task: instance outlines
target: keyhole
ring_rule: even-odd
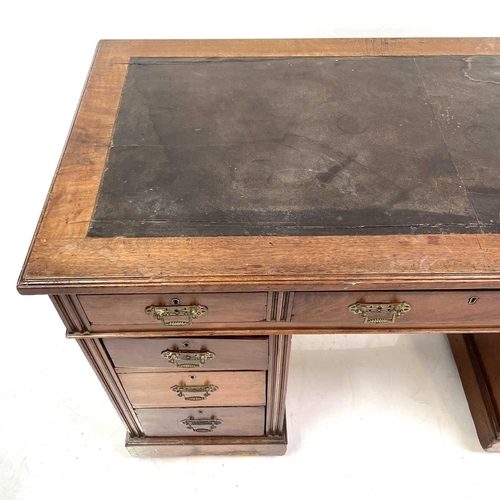
[[[191,375],[188,377],[192,380],[195,380],[196,376],[195,375]]]
[[[171,300],[171,304],[174,305],[178,305],[180,304],[180,300],[178,298],[174,298]]]
[[[183,342],[182,345],[184,348],[188,348],[190,347],[190,343],[186,341],[187,342]]]
[[[479,300],[479,297],[475,296],[473,296],[468,299],[468,304],[473,305]]]

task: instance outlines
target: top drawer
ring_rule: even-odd
[[[295,326],[303,325],[308,327],[325,326],[362,329],[377,328],[456,328],[479,327],[498,327],[500,323],[500,291],[405,291],[383,292],[299,292],[295,293],[291,323]]]
[[[132,330],[166,330],[174,328],[193,329],[204,327],[213,327],[217,324],[241,326],[243,324],[265,321],[266,315],[267,293],[256,292],[254,293],[213,293],[191,294],[141,294],[119,295],[80,295],[79,300],[94,331],[106,331],[113,330],[113,326],[120,329],[126,328]]]

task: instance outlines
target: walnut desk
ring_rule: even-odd
[[[394,39],[101,41],[17,288],[23,294],[49,294],[66,327],[68,338],[76,339],[127,428],[127,448],[135,455],[218,453],[282,454],[286,450],[285,396],[291,335],[319,333],[448,333],[481,443],[488,450],[500,449],[500,39],[484,39]]]

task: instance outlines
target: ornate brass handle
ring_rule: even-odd
[[[170,363],[174,364],[178,368],[197,368],[204,364],[209,360],[214,358],[215,354],[209,351],[199,352],[201,351],[174,351],[166,350],[161,353],[163,357],[167,359]]]
[[[165,326],[191,326],[192,321],[208,311],[207,306],[197,305],[192,305],[186,306],[178,305],[178,303],[173,303],[176,305],[168,306],[156,306],[152,305],[146,308],[145,312],[159,321]]]
[[[188,427],[187,428],[195,432],[204,433],[213,432],[217,426],[222,424],[222,421],[218,419],[196,419],[190,418],[188,419],[184,419],[180,422]]]
[[[358,302],[349,306],[349,311],[355,314],[361,315],[364,319],[364,323],[375,324],[379,324],[394,323],[396,319],[403,315],[405,313],[411,310],[410,304],[405,302],[399,303],[377,304],[367,304]]]
[[[211,393],[217,391],[218,387],[214,385],[210,384],[211,385],[197,386],[182,386],[176,385],[171,387],[171,390],[177,393],[178,396],[183,398],[187,401],[201,401],[207,399]],[[187,396],[183,393],[203,393],[202,395],[194,396]]]

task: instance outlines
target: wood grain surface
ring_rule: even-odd
[[[100,43],[69,137],[18,286],[21,293],[39,293],[127,287],[129,291],[168,285],[183,288],[193,287],[267,289],[271,287],[293,290],[306,286],[326,286],[335,290],[359,285],[365,289],[378,288],[389,282],[395,287],[423,288],[432,287],[499,287],[500,239],[499,235],[447,235],[283,237],[168,238],[168,245],[164,238],[86,238],[107,154],[129,60],[134,57],[356,56],[379,55],[407,56],[426,55],[464,55],[499,54],[498,38],[482,39],[370,39],[191,41],[105,41]]]
[[[167,329],[161,322],[145,312],[146,308],[150,306],[170,306],[173,299],[178,299],[181,305],[202,305],[207,307],[208,311],[199,317],[193,320],[193,325],[208,323],[243,323],[264,321],[266,317],[267,293],[213,293],[211,294],[163,294],[98,295],[80,295],[79,300],[92,326],[127,325],[138,325],[148,329],[156,329],[163,330]]]
[[[193,437],[222,436],[264,436],[265,407],[208,407],[194,408],[167,408],[137,409],[136,412],[146,436],[189,436]],[[209,429],[209,432],[197,432],[188,428],[182,421],[189,418],[192,422],[191,427]],[[207,419],[221,421],[211,430],[209,425],[199,422]]]
[[[500,291],[473,291],[431,292],[426,293],[406,291],[408,292],[336,292],[332,293],[324,292],[296,292],[291,321],[291,326],[306,324],[313,326],[329,325],[336,328],[364,328],[368,330],[394,328],[442,328],[485,327],[498,327],[500,323],[500,312],[498,305],[500,298]],[[403,303],[409,303],[412,309],[396,319],[394,323],[377,325],[365,323],[362,316],[349,311],[349,306],[356,303],[373,304]],[[388,314],[383,314],[378,317],[389,318]]]
[[[467,400],[481,445],[487,451],[500,451],[500,335],[478,335],[470,334],[468,335],[447,335],[460,376]]]
[[[239,436],[235,437],[227,436],[202,437],[198,436],[192,437],[133,437],[127,434],[126,443],[127,449],[132,456],[139,458],[156,458],[176,456],[209,455],[270,456],[285,455],[287,444],[286,427],[284,433],[278,437],[270,436]]]
[[[120,373],[119,377],[134,408],[157,407],[185,407],[208,406],[263,406],[266,402],[266,372],[262,371],[230,372],[198,372],[194,371],[179,373],[175,372],[161,373]],[[174,386],[204,386],[210,384],[216,385],[218,389],[210,394],[204,401],[187,401],[170,388]],[[194,395],[190,393],[185,393],[188,397]]]
[[[127,371],[131,368],[146,370],[155,369],[169,371],[186,371],[185,368],[177,367],[162,356],[166,350],[187,352],[192,351],[204,352],[209,351],[214,354],[214,358],[201,365],[196,370],[206,371],[217,370],[266,370],[268,366],[268,338],[247,339],[235,338],[206,338],[173,338],[151,339],[105,339],[103,342],[115,367],[122,372]],[[194,371],[193,367],[189,371]]]

